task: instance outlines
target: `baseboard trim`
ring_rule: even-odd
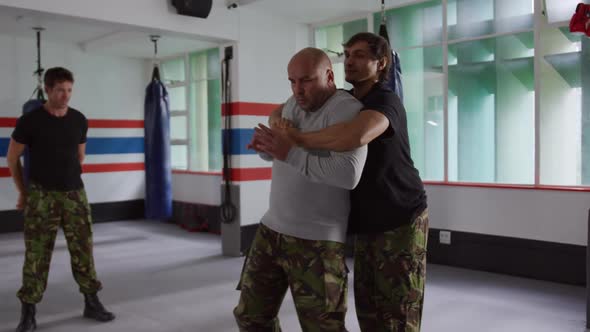
[[[490,272],[548,281],[582,286],[586,284],[586,246],[575,245],[542,241],[489,235],[464,232],[451,231],[451,245],[441,244],[439,240],[440,229],[430,229],[428,242],[428,262]]]
[[[93,223],[98,223],[123,220],[139,219],[144,218],[144,199],[133,200],[117,202],[97,203],[90,204],[92,212]],[[0,233],[19,232],[23,232],[23,216],[21,211],[13,210],[9,210],[5,211],[0,211]]]
[[[116,221],[124,220],[141,219],[145,217],[144,199],[139,200],[135,200],[103,203],[97,203],[91,204],[93,223]]]
[[[19,232],[23,232],[23,219],[22,212],[15,210],[9,210],[5,211],[0,211],[0,233]]]
[[[441,244],[439,240],[440,229],[430,228],[428,239],[428,262],[431,263],[502,274],[567,284],[582,286],[586,285],[586,246],[575,245],[481,234],[464,232],[451,231],[451,245]],[[242,252],[246,253],[254,238],[258,225],[241,226],[241,244]],[[347,255],[352,257],[353,249],[353,237],[349,237],[347,243]]]
[[[207,232],[217,234],[221,234],[221,210],[220,206],[215,206],[197,203],[191,203],[179,201],[173,201],[173,215],[170,221],[190,232]]]

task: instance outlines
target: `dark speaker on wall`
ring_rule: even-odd
[[[172,4],[177,10],[178,14],[195,17],[203,18],[207,18],[211,10],[212,6],[212,0],[172,0]]]

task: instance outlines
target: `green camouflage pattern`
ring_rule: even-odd
[[[288,288],[290,288],[302,330],[311,332],[320,331],[345,331],[345,315],[347,308],[347,270],[344,253],[344,244],[330,241],[315,241],[296,238],[278,233],[261,224],[260,225],[245,262],[238,288],[241,292],[239,303],[234,312],[240,331],[273,332],[281,331],[277,315]]]
[[[420,328],[423,304],[426,267],[426,256],[428,232],[428,212],[426,210],[410,224],[384,233],[358,235],[355,242],[355,257],[354,278],[355,306],[360,327],[363,332],[380,332],[384,331],[397,332],[419,332]]]
[[[81,292],[87,294],[95,293],[101,289],[101,283],[97,280],[93,256],[92,231],[92,223],[90,215],[90,209],[84,189],[64,192],[56,191],[47,191],[37,185],[32,184],[29,189],[24,211],[25,262],[23,268],[23,285],[16,295],[22,302],[34,304],[40,302],[47,285],[48,274],[58,228],[62,227],[67,243],[71,258],[71,266],[74,277],[79,286]]]

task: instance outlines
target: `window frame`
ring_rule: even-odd
[[[173,60],[182,59],[184,66],[184,81],[178,81],[175,80],[167,81],[162,80],[166,89],[184,87],[185,91],[185,111],[175,110],[170,110],[170,118],[177,117],[186,117],[185,129],[187,134],[186,139],[171,139],[170,144],[171,148],[174,146],[182,146],[186,147],[186,167],[176,167],[172,166],[172,172],[179,174],[219,175],[221,174],[221,170],[193,170],[193,161],[190,144],[193,139],[195,134],[191,129],[190,123],[194,123],[196,114],[190,110],[190,99],[191,95],[190,90],[192,83],[206,82],[217,79],[215,78],[193,79],[193,74],[190,62],[190,57],[192,54],[213,49],[217,49],[219,53],[219,48],[210,48],[201,50],[174,55],[159,59],[157,63],[160,65],[164,62]],[[206,111],[208,115],[209,110]],[[221,109],[218,111],[221,113]]]
[[[185,146],[187,150],[186,156],[186,168],[175,167],[171,162],[171,167],[173,171],[177,170],[186,171],[190,169],[189,143],[191,134],[189,129],[190,117],[188,93],[189,86],[188,73],[188,54],[182,54],[178,55],[175,55],[162,58],[158,60],[158,65],[161,66],[161,64],[167,61],[182,59],[183,61],[185,77],[184,76],[184,81],[170,80],[171,81],[161,80],[168,91],[173,88],[177,88],[184,87],[185,91],[185,111],[174,110],[170,109],[170,119],[183,116],[187,119],[185,124],[185,128],[187,135],[187,139],[170,139],[170,146]]]
[[[473,37],[461,38],[450,40],[447,22],[448,16],[447,0],[440,0],[442,8],[442,39],[440,43],[433,43],[396,49],[394,44],[395,52],[419,48],[442,46],[443,81],[444,157],[444,179],[440,181],[424,181],[424,183],[432,185],[514,189],[553,190],[563,191],[590,192],[590,185],[551,185],[541,184],[540,173],[540,150],[541,137],[540,132],[541,123],[540,119],[541,113],[541,68],[542,54],[538,51],[542,48],[541,31],[545,29],[567,27],[570,21],[562,21],[549,23],[543,14],[544,8],[544,0],[531,0],[533,5],[533,27],[528,29],[520,29],[508,32],[502,32]],[[448,97],[449,87],[449,66],[448,61],[450,45],[471,41],[481,40],[519,34],[526,32],[532,32],[534,37],[534,104],[534,184],[516,184],[497,182],[492,183],[482,182],[475,182],[449,181],[449,113]],[[374,32],[375,15],[381,12],[377,11],[366,14],[333,20],[329,20],[310,25],[310,38],[312,45],[316,45],[315,34],[316,29],[330,25],[341,24],[352,21],[367,18],[367,31]],[[412,0],[402,4],[386,7],[386,11],[402,8],[428,2],[432,0]],[[335,63],[342,63],[345,57],[329,54],[330,59]]]

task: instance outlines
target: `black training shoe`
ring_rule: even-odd
[[[16,332],[33,332],[36,328],[36,322],[35,318],[36,310],[35,304],[31,304],[22,302],[21,316],[19,324],[17,328],[16,327]]]
[[[84,294],[85,300],[85,306],[83,316],[87,318],[93,319],[100,322],[106,322],[111,321],[115,319],[115,315],[112,313],[106,310],[98,298],[95,292],[94,294]]]

